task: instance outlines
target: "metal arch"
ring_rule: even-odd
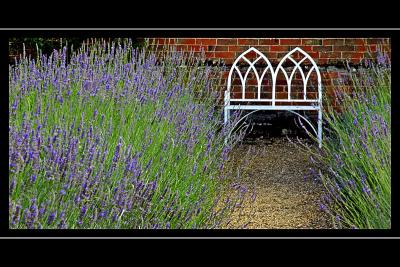
[[[234,70],[238,73],[242,83],[242,87],[245,88],[245,81],[242,76],[239,69],[237,68],[237,64],[242,58],[248,63],[251,65],[249,69],[253,66],[254,67],[245,56],[247,54],[251,52],[255,52],[260,57],[255,61],[257,61],[262,58],[267,64],[266,70],[270,69],[272,74],[273,73],[273,69],[272,65],[266,56],[254,47],[250,47],[250,48],[239,55],[233,63],[228,76],[227,91],[230,92],[232,75]],[[260,85],[263,77],[263,74],[261,77],[256,76]],[[257,71],[254,73],[258,74]]]
[[[299,52],[308,59],[311,63],[313,67],[312,67],[307,75],[307,76],[306,80],[303,80],[304,86],[306,87],[310,74],[315,70],[316,74],[317,72],[318,90],[318,99],[321,103],[322,99],[322,90],[321,75],[318,67],[314,60],[310,55],[300,48],[299,47],[295,47],[290,53],[289,51],[289,55],[293,54],[295,52]],[[322,106],[322,103],[319,105]]]
[[[252,111],[245,115],[241,118],[236,123],[232,128],[231,126],[231,129],[227,137],[228,138],[229,138],[233,130],[239,123],[240,122],[247,117],[252,114],[258,111],[260,111],[260,109],[258,109],[253,111]],[[227,140],[226,138],[225,140]]]
[[[258,92],[260,92],[261,87],[261,83],[262,81],[259,76],[255,67],[254,66],[254,65],[258,60],[262,58],[261,56],[257,58],[257,59],[252,62],[249,61],[244,55],[243,58],[249,65],[250,66],[246,72],[244,79],[246,80],[247,77],[250,72],[250,69],[254,69],[253,70],[256,76],[258,89]],[[242,99],[245,99],[245,88],[243,85],[242,89],[243,89]],[[260,98],[260,94],[258,94],[258,99]],[[266,69],[268,69],[267,67]]]
[[[292,110],[287,110],[287,111],[297,115],[306,121],[310,126],[313,130],[316,136],[318,136],[318,133],[314,127],[311,123],[307,118]],[[306,129],[305,130],[308,132]]]
[[[320,149],[322,146],[322,90],[321,75],[317,65],[310,55],[305,52],[301,48],[297,47],[292,50],[283,57],[274,71],[270,62],[262,53],[253,47],[251,47],[240,55],[234,62],[229,73],[227,90],[225,91],[224,100],[224,123],[228,123],[230,116],[230,110],[237,109],[255,110],[247,114],[236,123],[238,123],[251,114],[259,110],[285,110],[295,114],[306,121],[317,135]],[[304,89],[303,88],[304,95],[302,100],[298,99],[291,99],[290,93],[291,85],[294,74],[298,69],[302,77]],[[252,70],[253,70],[257,79],[258,89],[258,95],[257,99],[245,99],[245,85],[248,74]],[[286,79],[288,87],[288,99],[276,99],[276,81],[279,71],[282,71]],[[230,94],[231,82],[233,71],[237,71],[241,80],[243,93],[241,98],[235,98],[231,99]],[[272,98],[270,99],[261,98],[261,84],[265,74],[270,68],[272,79]],[[307,86],[310,76],[314,71],[316,72],[318,81],[318,99],[307,99]],[[308,119],[293,110],[318,110],[318,132]],[[264,70],[261,76],[259,76],[254,66],[255,63],[261,59],[264,59],[268,66]],[[261,102],[266,101],[271,103],[271,105],[242,105],[231,105],[231,101],[236,102],[244,101]],[[237,65],[237,64],[242,57],[249,65],[249,67],[244,77],[242,75]],[[290,77],[286,71],[282,66],[286,59],[291,60],[295,65]],[[303,106],[294,105],[292,106],[276,106],[274,102],[290,102],[292,103],[301,102],[310,103],[309,105]],[[312,66],[306,76],[300,66],[307,58],[311,62]],[[252,62],[245,57],[245,55],[253,50],[259,56],[256,60]],[[305,57],[298,62],[291,57],[291,55],[296,52],[300,53]],[[314,103],[318,103],[317,107],[312,104]],[[230,136],[232,129],[231,131],[228,136]]]
[[[248,113],[238,120],[232,128],[231,126],[231,129],[226,139],[225,138],[225,142],[227,142],[227,140],[230,136],[233,130],[239,123],[250,115],[258,111],[260,111],[263,109],[257,109]],[[307,122],[308,124],[312,129],[317,137],[318,137],[318,133],[317,131],[310,121],[305,117],[297,112],[296,112],[292,110],[284,110],[290,112],[298,116]],[[303,127],[305,131],[309,134],[309,132]]]
[[[302,77],[304,89],[304,95],[306,95],[306,88],[310,75],[314,70],[317,74],[318,86],[318,98],[320,102],[322,99],[321,94],[322,96],[321,87],[321,76],[318,67],[315,62],[310,55],[300,48],[296,47],[285,55],[281,60],[278,65],[274,73],[273,80],[277,81],[276,80],[277,76],[280,70],[283,72],[287,81],[288,87],[288,99],[290,99],[290,91],[292,76],[297,69],[299,69],[299,71]],[[287,73],[282,66],[283,64],[287,59],[291,60],[295,65],[295,67],[290,78],[288,77]],[[312,67],[307,75],[307,79],[305,76],[303,71],[300,67],[301,63],[308,58],[313,67]],[[298,62],[294,60],[294,59],[290,56],[296,52],[297,52],[301,53],[304,57],[303,59]],[[275,99],[275,90],[275,86],[273,86],[273,99]]]

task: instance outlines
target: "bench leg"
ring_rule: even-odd
[[[226,106],[224,109],[224,124],[227,124],[229,122],[230,116],[230,111]]]
[[[229,119],[230,115],[230,111],[225,105],[224,110],[224,124],[225,126],[228,124],[230,117]],[[226,146],[229,136],[225,136],[225,144]]]
[[[319,148],[323,147],[322,146],[322,109],[319,109],[318,114],[318,136]]]

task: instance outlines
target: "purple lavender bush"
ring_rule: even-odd
[[[185,56],[173,51],[167,52],[161,61],[153,52],[134,49],[130,40],[119,43],[97,42],[85,45],[68,59],[66,49],[53,52],[50,56],[40,55],[35,59],[24,58],[9,68],[9,227],[15,229],[66,229],[89,228],[93,229],[120,228],[152,229],[159,228],[219,228],[226,216],[235,209],[237,203],[222,196],[219,192],[224,180],[223,167],[235,139],[225,144],[224,138],[229,129],[222,125],[221,112],[217,109],[211,74],[219,69],[203,65],[201,59]]]
[[[326,189],[319,206],[331,215],[332,221],[337,228],[377,229],[389,229],[391,225],[391,93],[391,66],[387,55],[380,54],[376,64],[366,60],[366,67],[357,71],[351,71],[348,76],[353,88],[352,92],[347,93],[339,88],[336,96],[343,111],[339,113],[330,106],[331,99],[327,99],[327,109],[325,115],[327,131],[322,150],[315,155],[320,165],[320,177]]]

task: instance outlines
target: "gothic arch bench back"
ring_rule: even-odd
[[[319,147],[321,147],[322,141],[322,92],[321,77],[319,69],[314,60],[305,52],[301,48],[297,47],[285,55],[281,60],[275,69],[266,56],[255,48],[251,47],[240,55],[234,62],[229,72],[227,84],[227,89],[224,96],[224,123],[229,123],[230,115],[230,110],[248,110],[253,111],[245,115],[241,120],[253,113],[260,110],[281,110],[288,111],[297,115],[306,121],[312,128],[318,139]],[[318,130],[316,130],[309,120],[296,111],[314,111],[318,112]],[[288,73],[284,66],[286,62],[293,64],[291,73]],[[279,94],[277,94],[277,89],[282,87],[284,85],[287,92]],[[316,76],[317,86],[312,86],[311,75]],[[256,67],[256,63],[262,63],[263,68],[260,73]],[[294,87],[301,90],[296,92],[297,98],[292,97]],[[255,54],[256,60],[251,60],[246,56],[250,54]],[[245,65],[247,68],[243,74],[240,69],[240,64]],[[318,89],[313,94],[314,97],[309,97],[309,91],[312,89]],[[237,90],[239,86],[241,92],[236,91],[232,92],[233,86]],[[267,87],[270,88],[271,93],[264,90]],[[253,94],[253,98],[247,97],[249,93]],[[285,79],[283,85],[282,79],[278,79],[278,76]],[[249,79],[251,72],[254,78]],[[297,84],[293,86],[295,79]],[[307,67],[310,69],[305,73]],[[303,64],[308,61],[308,65]],[[266,76],[270,76],[268,81]],[[302,84],[297,83],[302,80]],[[297,56],[296,60],[293,56]]]

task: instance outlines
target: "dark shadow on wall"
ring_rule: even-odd
[[[24,48],[26,56],[31,56],[31,58],[36,58],[39,49],[43,55],[49,55],[55,50],[61,49],[62,47],[67,46],[67,51],[76,51],[81,47],[83,42],[91,41],[96,40],[104,40],[108,42],[118,42],[118,40],[123,40],[120,38],[112,38],[108,37],[96,38],[85,37],[67,38],[43,38],[40,37],[36,38],[9,38],[9,49],[8,53],[9,57],[9,64],[15,64],[15,58],[19,59],[18,58],[24,54]],[[132,38],[133,46],[136,47],[141,47],[143,44],[143,40],[138,38]]]

